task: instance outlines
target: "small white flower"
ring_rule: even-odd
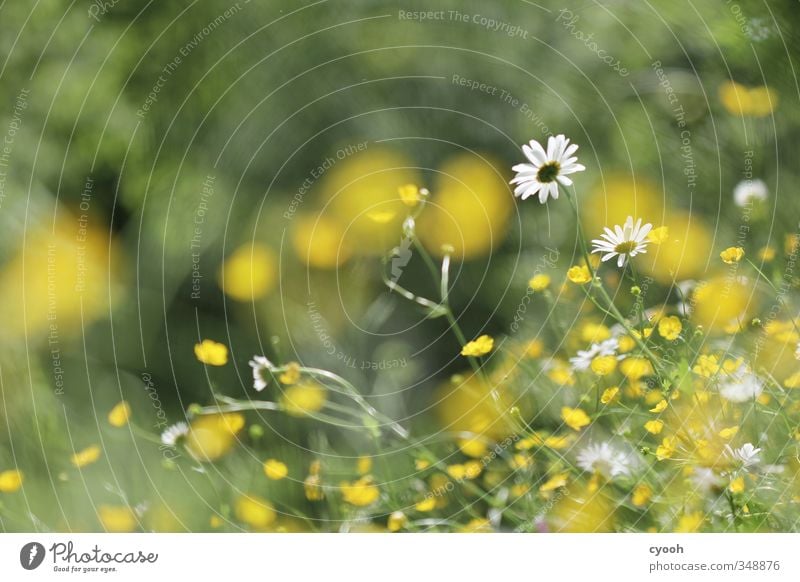
[[[586,370],[590,367],[592,360],[596,357],[614,355],[619,345],[616,338],[611,338],[599,343],[593,343],[588,350],[582,350],[578,351],[576,356],[570,358],[573,370]]]
[[[621,451],[615,449],[606,442],[598,444],[590,444],[579,453],[577,457],[577,465],[588,472],[601,474],[606,477],[615,477],[621,475],[626,476],[630,474],[631,470],[631,461],[628,455]]]
[[[514,195],[524,200],[533,195],[538,193],[540,203],[545,204],[550,196],[557,200],[559,193],[559,183],[568,186],[572,185],[572,180],[566,175],[585,170],[584,166],[577,163],[577,157],[573,156],[579,146],[571,143],[563,134],[548,138],[547,151],[535,140],[531,140],[528,145],[523,145],[522,150],[529,162],[515,165],[512,169],[518,174],[510,182],[517,185],[514,191]]]
[[[753,199],[761,201],[768,199],[768,192],[767,185],[759,178],[754,180],[744,180],[738,183],[734,189],[733,193],[734,203],[741,208],[745,206]]]
[[[754,374],[748,371],[742,366],[735,372],[723,380],[719,390],[722,397],[731,402],[740,403],[754,400],[763,392],[764,386],[761,380]]]
[[[249,362],[253,372],[254,388],[257,391],[261,391],[266,388],[269,378],[267,372],[273,368],[273,364],[264,356],[255,356]]]
[[[751,443],[745,443],[743,446],[735,450],[730,447],[730,445],[726,445],[726,449],[729,456],[735,461],[740,462],[745,467],[749,467],[758,464],[761,460],[759,456],[761,449],[756,447]]]
[[[628,257],[633,257],[639,254],[646,253],[646,248],[649,243],[647,237],[653,225],[647,222],[644,226],[639,218],[634,225],[633,218],[629,215],[623,226],[615,225],[614,230],[605,227],[605,233],[601,235],[601,239],[591,240],[594,247],[591,253],[603,253],[602,260],[604,262],[618,255],[617,266],[621,268],[625,263]]]
[[[189,431],[189,426],[184,422],[179,422],[170,426],[162,432],[161,437],[162,443],[167,446],[174,447],[180,439],[187,435]]]

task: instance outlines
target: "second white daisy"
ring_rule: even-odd
[[[570,186],[574,182],[566,175],[585,170],[584,166],[577,163],[577,158],[573,154],[578,150],[578,145],[570,144],[570,140],[563,135],[549,136],[546,151],[537,141],[533,140],[521,147],[529,163],[516,164],[512,169],[518,173],[510,182],[516,185],[514,195],[524,200],[537,193],[540,203],[545,204],[550,196],[557,200],[559,192],[559,183],[565,186]]]
[[[623,226],[615,225],[614,230],[606,227],[600,239],[592,239],[593,248],[592,253],[603,253],[601,258],[603,263],[617,256],[617,266],[621,268],[625,264],[626,260],[640,254],[644,254],[649,243],[647,236],[653,225],[649,223],[642,225],[642,220],[638,219],[634,225],[633,218],[629,216]]]

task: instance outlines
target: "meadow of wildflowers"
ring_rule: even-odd
[[[583,8],[445,1],[434,6],[329,2],[154,7],[142,16],[125,2],[86,10],[61,1],[33,9],[0,5],[5,99],[0,155],[0,278],[3,350],[0,354],[0,532],[797,532],[800,525],[800,206],[794,193],[799,91],[795,75],[797,11],[742,2],[736,7],[647,7],[633,2]]]

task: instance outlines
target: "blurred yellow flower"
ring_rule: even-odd
[[[740,262],[745,255],[745,250],[741,247],[729,247],[720,253],[720,257],[724,263],[731,265]]]
[[[582,488],[576,488],[570,487],[569,495],[563,495],[551,510],[549,520],[551,531],[567,533],[595,533],[610,532],[614,530],[615,514],[615,506],[602,492],[592,491],[589,486]]]
[[[415,505],[415,509],[418,511],[423,513],[432,511],[436,506],[436,500],[433,496],[429,496],[419,501]]]
[[[669,239],[669,226],[663,226],[652,229],[648,235],[648,239],[651,243],[659,245],[668,241]]]
[[[455,532],[457,533],[491,533],[493,530],[490,521],[484,518],[474,518]]]
[[[643,357],[636,356],[632,356],[627,358],[620,363],[620,370],[630,381],[635,382],[643,377],[652,375],[654,373],[652,365],[649,360]]]
[[[620,353],[626,353],[632,351],[636,346],[636,340],[629,335],[624,335],[619,337],[618,344],[618,348]]]
[[[373,483],[373,479],[369,476],[365,476],[353,482],[344,482],[340,483],[340,488],[344,501],[355,506],[362,507],[370,505],[379,499],[380,495],[380,489]]]
[[[745,481],[743,476],[739,476],[730,482],[728,489],[732,492],[731,493],[737,494],[741,493],[745,491]]]
[[[677,443],[676,437],[665,437],[662,442],[658,447],[656,453],[657,458],[659,461],[671,458],[676,451]]]
[[[282,384],[289,385],[295,384],[299,381],[301,377],[300,366],[297,362],[289,362],[286,366],[286,370],[281,374],[279,376],[279,380]]]
[[[387,529],[391,532],[396,532],[404,528],[408,524],[408,519],[406,515],[401,511],[393,511],[389,516],[387,522]]]
[[[268,459],[263,464],[263,470],[266,477],[271,480],[280,480],[285,478],[288,474],[288,468],[286,464],[276,459]]]
[[[613,355],[609,355],[607,356],[600,356],[596,357],[591,361],[590,368],[595,374],[602,377],[610,374],[617,368],[617,358]]]
[[[235,300],[244,302],[256,300],[265,296],[274,288],[277,278],[277,260],[274,252],[268,247],[259,243],[241,245],[229,256],[220,268],[218,275],[218,282],[225,294]]]
[[[488,335],[482,335],[474,340],[469,342],[462,348],[461,353],[462,356],[480,357],[490,352],[494,346],[494,339]]]
[[[575,384],[575,378],[570,367],[560,360],[553,360],[552,365],[547,372],[547,376],[555,383],[562,386],[567,385],[571,386]]]
[[[417,232],[424,246],[435,256],[443,256],[443,245],[451,245],[454,258],[472,259],[487,254],[500,246],[510,231],[508,222],[514,209],[514,200],[509,191],[505,165],[483,154],[478,155],[472,154],[458,154],[446,161],[439,169],[437,181],[432,190],[434,196],[432,204],[428,204],[417,221]]]
[[[694,307],[691,316],[693,321],[711,331],[724,330],[728,325],[751,320],[750,314],[757,306],[756,298],[753,293],[753,285],[745,278],[741,277],[734,279],[728,277],[718,276],[701,283],[695,290],[693,296]]]
[[[663,221],[669,233],[669,244],[662,244],[648,254],[639,256],[642,270],[661,284],[668,285],[675,282],[699,277],[705,272],[707,259],[712,249],[712,236],[709,228],[696,213],[691,214],[670,208]],[[657,212],[662,213],[660,206]]]
[[[126,506],[99,505],[98,510],[98,517],[105,531],[111,533],[125,533],[134,531],[137,527],[138,521],[136,516],[132,509]]]
[[[18,470],[7,470],[0,472],[0,493],[12,493],[17,491],[21,488],[24,478],[24,476],[22,472]]]
[[[215,461],[229,452],[237,441],[236,436],[245,425],[245,417],[239,413],[221,413],[199,416],[192,421],[188,432],[185,437],[185,447],[195,459],[203,461]]]
[[[636,507],[641,507],[647,504],[650,500],[652,496],[653,492],[649,486],[645,484],[638,484],[632,493],[631,501]]]
[[[779,98],[777,92],[772,88],[765,86],[750,87],[728,80],[719,87],[719,97],[723,106],[730,114],[738,116],[763,117],[770,115],[778,105]]]
[[[310,501],[320,501],[325,498],[324,491],[321,485],[321,477],[317,474],[309,474],[304,481],[304,491],[306,498]]]
[[[301,417],[308,416],[322,409],[327,401],[327,391],[323,386],[316,382],[309,380],[286,388],[279,398],[280,403],[286,413],[295,417]]]
[[[664,411],[667,407],[668,403],[665,399],[661,399],[656,405],[654,408],[650,409],[650,412],[656,413],[660,413]]]
[[[591,420],[589,416],[586,412],[579,408],[562,407],[561,412],[561,417],[565,424],[574,430],[579,431],[586,426],[590,424]]]
[[[739,427],[734,426],[734,427],[725,428],[719,431],[719,436],[725,440],[729,440],[735,436],[739,432]]]
[[[403,204],[409,207],[415,207],[419,202],[422,196],[419,188],[414,184],[406,184],[398,188],[398,194]]]
[[[720,368],[718,360],[715,355],[710,355],[702,354],[697,359],[695,364],[692,369],[693,372],[701,376],[708,378],[714,376],[719,372]]]
[[[528,284],[531,289],[536,292],[540,292],[545,290],[551,284],[551,279],[549,275],[543,274],[536,274],[529,280]]]
[[[765,246],[760,249],[758,253],[758,257],[761,261],[766,262],[770,262],[775,259],[776,252],[774,248],[769,246]]]
[[[353,253],[349,243],[344,240],[345,229],[340,222],[325,215],[315,216],[298,216],[293,224],[291,241],[296,254],[303,264],[320,269],[333,269],[345,263]]]
[[[457,440],[457,444],[462,452],[469,457],[478,458],[483,457],[488,451],[488,446],[481,438],[462,438]]]
[[[588,283],[592,280],[591,274],[587,266],[584,265],[576,266],[571,267],[567,272],[567,277],[572,283],[580,285]]]
[[[699,512],[692,512],[694,513],[684,514],[679,520],[677,526],[675,529],[675,533],[694,533],[701,527],[704,521],[703,513]]]
[[[101,448],[97,445],[91,445],[80,451],[75,453],[71,457],[71,462],[75,467],[80,468],[84,467],[97,461],[101,455]]]
[[[414,464],[416,470],[418,471],[422,471],[430,467],[431,466],[430,462],[424,459],[415,459]]]
[[[658,324],[658,332],[663,338],[669,341],[674,341],[679,337],[682,330],[682,324],[679,318],[675,316],[669,316],[661,319]]]
[[[368,456],[360,456],[357,461],[357,471],[360,475],[364,475],[368,474],[371,470],[373,465],[372,458]]]
[[[581,329],[581,339],[588,343],[599,343],[611,338],[611,331],[606,325],[590,321],[584,324]]]
[[[129,421],[131,414],[131,408],[128,402],[123,400],[114,406],[108,414],[108,423],[117,428],[125,426]]]
[[[225,345],[209,339],[205,339],[200,343],[194,345],[194,352],[197,360],[206,365],[218,366],[222,366],[226,364],[228,360],[228,349]]]
[[[602,404],[608,404],[612,402],[618,396],[619,392],[619,387],[616,386],[605,389],[601,395],[600,400]]]
[[[664,425],[663,421],[659,420],[651,420],[644,423],[644,428],[650,433],[656,435],[662,432]]]
[[[540,486],[539,491],[543,493],[547,493],[563,487],[567,484],[568,473],[559,473],[549,478],[545,483]]]
[[[277,514],[272,504],[259,496],[249,494],[239,495],[234,505],[234,513],[237,520],[249,526],[253,529],[259,531],[267,530],[277,519]]]

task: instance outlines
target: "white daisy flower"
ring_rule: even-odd
[[[161,433],[161,442],[167,446],[174,447],[180,439],[187,435],[189,431],[189,426],[184,422],[179,422],[170,426]]]
[[[734,189],[733,194],[734,202],[737,206],[742,207],[746,206],[751,200],[757,200],[762,201],[767,199],[769,194],[766,183],[759,179],[753,180],[744,180],[738,183]]]
[[[751,443],[746,443],[738,449],[732,449],[729,444],[725,446],[728,454],[733,460],[741,463],[745,467],[749,467],[758,464],[761,460],[759,456],[761,449],[756,447]]]
[[[615,477],[621,475],[626,476],[630,474],[631,470],[631,461],[628,455],[621,451],[615,449],[606,442],[598,444],[590,444],[577,455],[577,465],[588,472],[601,474],[606,477]]]
[[[764,391],[764,384],[756,375],[748,371],[742,366],[739,370],[728,376],[722,381],[719,390],[721,396],[730,402],[739,403],[751,401],[758,397]]]
[[[604,262],[618,255],[617,266],[621,268],[627,259],[646,252],[646,247],[649,243],[647,236],[652,228],[652,224],[648,223],[643,225],[639,218],[634,225],[633,218],[629,215],[623,226],[615,225],[614,230],[606,227],[600,239],[591,240],[594,246],[592,253],[604,253],[601,260]]]
[[[550,196],[557,200],[559,193],[559,183],[565,186],[571,186],[573,181],[565,176],[573,173],[585,170],[584,166],[577,163],[577,157],[573,156],[579,146],[571,143],[563,134],[548,138],[547,151],[536,141],[532,140],[526,145],[522,145],[522,150],[529,162],[515,165],[512,169],[518,174],[510,182],[517,185],[514,191],[514,195],[524,200],[533,195],[538,193],[540,203],[545,204]]]
[[[261,391],[266,388],[270,377],[267,373],[273,368],[273,364],[264,356],[255,356],[249,362],[253,372],[254,388],[257,391]]]
[[[619,345],[617,338],[611,338],[599,343],[593,343],[588,350],[579,350],[576,355],[570,359],[573,370],[588,370],[593,359],[599,356],[605,356],[614,355]]]

